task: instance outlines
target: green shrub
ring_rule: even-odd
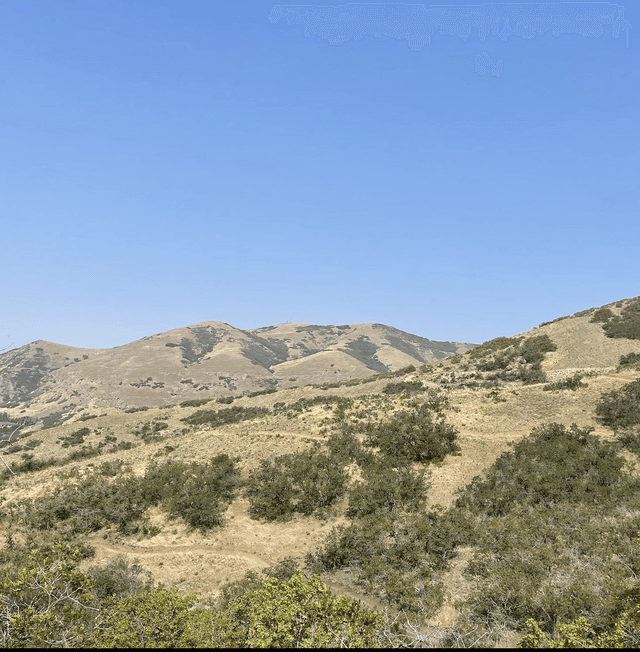
[[[518,355],[519,351],[515,348],[510,351],[505,352],[501,351],[496,354],[491,358],[485,359],[477,363],[477,370],[484,372],[488,372],[500,370],[506,370],[513,362]]]
[[[275,388],[266,388],[266,389],[254,391],[255,392],[250,392],[246,395],[251,398],[259,396],[272,394],[277,392],[278,390]]]
[[[632,366],[640,363],[640,353],[633,352],[620,357],[618,365],[619,367]]]
[[[507,348],[511,346],[517,346],[523,338],[521,337],[510,338],[506,337],[499,337],[488,341],[476,347],[469,352],[470,357],[473,359],[477,359]]]
[[[348,475],[337,459],[315,449],[288,454],[276,457],[272,460],[263,460],[247,482],[244,494],[250,501],[249,513],[252,518],[270,521],[287,521],[296,513],[309,516],[330,506],[346,492]]]
[[[607,337],[612,338],[640,339],[640,296],[627,304],[621,311],[620,316],[615,316],[611,318],[607,322],[603,323],[603,329]]]
[[[103,476],[108,477],[114,477],[122,472],[122,468],[124,464],[123,460],[116,460],[112,461],[106,461],[101,464],[98,468],[98,472]]]
[[[92,605],[91,578],[86,574],[78,571],[77,567],[83,556],[79,550],[65,544],[58,544],[47,551],[40,549],[32,549],[19,565],[5,565],[0,590],[0,602],[2,609],[0,620],[0,637],[3,647],[41,648],[48,647],[70,647],[81,646],[87,629],[89,609]]]
[[[443,585],[438,575],[447,568],[449,559],[455,556],[457,546],[466,541],[472,536],[465,517],[431,510],[428,514],[405,514],[399,517],[393,516],[388,512],[377,512],[358,517],[350,524],[336,526],[329,533],[322,547],[308,554],[306,558],[307,567],[314,572],[332,572],[348,568],[355,576],[357,584],[368,593],[376,596],[383,602],[398,610],[423,617],[431,615],[441,606],[444,595]]]
[[[157,419],[153,421],[146,422],[133,432],[134,435],[141,438],[145,443],[149,443],[163,439],[157,434],[169,428],[169,425],[163,420]]]
[[[354,462],[361,466],[369,464],[373,459],[373,454],[369,451],[365,450],[359,440],[352,432],[334,431],[327,438],[326,445],[332,458],[337,459],[337,463],[344,466]]]
[[[265,415],[269,413],[269,409],[262,407],[243,407],[237,406],[235,407],[217,410],[200,410],[189,416],[180,420],[192,426],[208,425],[215,428],[224,425],[236,423],[246,420],[251,420]]]
[[[600,400],[596,406],[596,414],[599,416],[601,423],[615,430],[634,426],[640,423],[640,379],[627,384],[618,389],[602,394]]]
[[[294,413],[302,413],[309,410],[313,407],[319,405],[333,405],[339,410],[343,411],[353,403],[352,399],[345,398],[334,395],[330,395],[324,396],[320,395],[307,398],[302,398],[291,404],[287,404],[280,402],[274,404],[274,413],[290,413],[291,416]]]
[[[426,501],[427,489],[425,482],[424,472],[414,472],[409,466],[392,467],[383,460],[371,463],[363,469],[363,475],[364,481],[355,483],[349,490],[349,500],[346,516],[352,519],[382,512],[417,511],[423,507]]]
[[[520,347],[520,355],[524,358],[525,362],[533,364],[541,362],[544,358],[544,354],[548,352],[556,351],[557,347],[547,334],[537,336],[533,336],[525,340]]]
[[[75,446],[84,443],[84,438],[90,434],[90,429],[86,427],[73,432],[69,435],[62,438],[62,447],[66,448],[70,446]]]
[[[149,581],[145,582],[141,577],[143,569],[138,560],[130,562],[127,555],[119,554],[109,559],[103,566],[96,565],[89,568],[88,575],[93,579],[93,592],[96,599],[100,601],[109,598],[121,599],[135,595],[146,589],[151,589]]]
[[[476,367],[481,372],[495,372],[490,376],[486,377],[488,381],[521,381],[525,384],[532,384],[546,382],[546,377],[541,366],[545,353],[558,350],[547,334],[529,337],[525,341],[522,336],[515,338],[499,338],[486,343],[471,351],[471,356],[477,360]]]
[[[208,403],[214,399],[193,399],[184,401],[179,404],[179,406],[184,408],[187,407],[198,407]]]
[[[166,462],[162,467],[152,462],[142,479],[132,476],[119,477],[110,482],[105,479],[103,469],[98,474],[84,478],[78,484],[54,489],[50,495],[33,500],[23,501],[22,520],[33,529],[52,530],[62,525],[72,535],[97,531],[112,524],[123,534],[154,534],[160,531],[148,526],[145,514],[148,507],[159,505],[173,517],[181,517],[191,527],[204,531],[222,525],[223,515],[240,483],[239,473],[235,466],[238,459],[232,459],[225,455],[220,455],[205,463]]]
[[[239,462],[239,458],[231,458],[225,454],[221,454],[204,463],[193,462],[189,463],[168,461],[162,466],[152,462],[145,474],[143,492],[150,504],[161,503],[162,508],[174,518],[181,517],[190,527],[205,531],[223,525],[223,516],[241,483],[239,473],[235,465]]]
[[[616,503],[617,487],[625,461],[617,453],[613,445],[590,434],[594,428],[579,428],[574,423],[568,431],[562,424],[552,423],[535,428],[530,435],[513,446],[513,451],[503,453],[487,472],[485,480],[476,476],[457,501],[457,506],[490,516],[502,516],[522,505],[540,505],[551,506],[559,502],[592,502],[609,505]]]
[[[546,382],[547,378],[539,363],[535,363],[530,367],[522,367],[516,377],[521,380],[525,384],[537,384]]]
[[[543,391],[568,390],[576,391],[579,388],[588,387],[588,384],[582,382],[583,375],[577,373],[574,376],[567,378],[548,384],[543,387]]]
[[[394,383],[389,383],[383,388],[382,392],[385,394],[390,395],[406,393],[415,393],[424,391],[424,386],[422,382],[418,381],[402,381]]]
[[[610,318],[614,316],[614,313],[608,308],[604,307],[595,311],[590,319],[590,323],[602,323],[607,322]]]
[[[615,593],[640,570],[640,540],[638,536],[640,504],[638,479],[627,472],[627,464],[615,445],[591,435],[593,429],[547,423],[513,446],[513,450],[504,454],[486,471],[484,479],[476,477],[457,500],[456,507],[476,521],[472,538],[475,552],[464,573],[475,582],[466,603],[460,607],[475,625],[481,627],[505,626],[518,631],[524,630],[526,619],[533,618],[550,634],[558,623],[586,615],[600,627],[613,607]]]
[[[214,637],[214,615],[202,609],[194,608],[198,598],[195,594],[184,596],[179,595],[176,589],[167,589],[161,587],[120,599],[112,598],[107,600],[96,619],[95,627],[83,645],[88,647],[103,648],[109,647],[122,648],[167,647],[172,648],[215,647],[218,642]]]
[[[68,461],[76,461],[90,458],[98,456],[102,453],[101,447],[95,447],[88,445],[90,446],[83,446],[78,450],[73,451],[66,459]]]
[[[84,421],[93,419],[98,418],[98,415],[94,414],[87,414],[80,417],[79,417],[78,421]]]
[[[638,456],[640,456],[640,428],[637,427],[633,428],[628,428],[617,432],[617,441],[626,449]]]
[[[458,453],[460,448],[456,442],[457,436],[457,430],[442,418],[434,420],[432,410],[425,404],[413,410],[403,410],[396,412],[390,420],[379,424],[371,425],[367,431],[367,436],[364,443],[369,446],[378,447],[383,455],[409,462],[416,462],[427,463],[443,460],[446,455]]]
[[[298,560],[292,557],[286,557],[281,560],[271,567],[267,567],[262,570],[263,574],[269,577],[274,577],[283,581],[289,581],[299,568]]]
[[[383,627],[383,617],[381,613],[370,610],[350,598],[333,596],[315,575],[306,580],[298,570],[286,581],[273,577],[267,578],[256,589],[248,591],[234,599],[228,608],[228,628],[222,627],[227,645],[233,646],[289,648],[326,647],[377,647],[380,643],[379,635]]]

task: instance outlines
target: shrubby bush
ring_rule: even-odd
[[[143,484],[143,493],[149,504],[161,504],[163,510],[175,518],[181,517],[190,527],[205,531],[222,525],[224,513],[241,484],[240,476],[236,465],[240,458],[231,458],[224,453],[213,458],[207,463],[169,461],[162,465],[152,462],[146,471]]]
[[[84,646],[99,648],[127,648],[166,647],[170,648],[214,647],[221,642],[216,635],[216,615],[201,608],[194,608],[198,598],[197,594],[181,596],[176,589],[166,589],[161,586],[157,588],[119,599],[112,598],[104,602],[90,634],[84,641]]]
[[[618,366],[621,367],[632,366],[636,364],[640,363],[640,353],[631,352],[631,353],[621,356],[619,360]]]
[[[397,512],[404,511],[417,512],[425,505],[427,494],[427,487],[425,481],[424,472],[415,472],[407,465],[393,467],[385,460],[376,460],[363,468],[363,481],[355,483],[349,490],[349,500],[346,516],[352,519],[382,512]]]
[[[496,338],[474,349],[470,353],[471,357],[477,360],[476,366],[480,372],[494,372],[491,376],[486,377],[488,381],[521,381],[525,384],[532,384],[546,382],[546,377],[541,366],[545,353],[557,350],[557,348],[548,335],[544,334],[525,339],[521,336],[517,338]]]
[[[243,593],[229,605],[224,641],[232,646],[270,647],[374,647],[380,644],[380,635],[383,628],[383,618],[381,613],[369,610],[358,602],[343,596],[333,596],[315,575],[306,580],[298,570],[286,581],[273,577],[264,580],[258,588]]]
[[[332,432],[327,439],[325,443],[330,455],[333,459],[337,460],[339,464],[345,466],[355,461],[360,466],[365,466],[373,462],[374,456],[372,452],[365,450],[357,436],[351,432],[339,429]]]
[[[252,518],[270,521],[281,521],[288,520],[296,513],[309,516],[329,507],[347,491],[348,474],[341,461],[320,451],[315,447],[310,450],[278,456],[271,460],[263,460],[247,482],[244,494],[250,501],[249,513]]]
[[[543,505],[549,507],[561,502],[596,502],[603,505],[615,505],[620,477],[626,461],[618,454],[615,446],[591,434],[593,428],[580,428],[574,423],[569,430],[561,424],[552,423],[535,428],[530,435],[515,444],[512,451],[503,453],[487,472],[485,479],[476,476],[457,501],[457,507],[467,509],[474,513],[490,516],[503,516],[522,505]]]
[[[573,376],[551,383],[549,383],[543,387],[543,391],[552,391],[568,389],[569,390],[575,391],[579,388],[589,387],[587,383],[582,382],[583,375],[578,373]]]
[[[113,524],[123,534],[155,534],[160,530],[149,526],[145,514],[148,507],[159,505],[172,516],[183,518],[189,526],[205,531],[223,524],[223,514],[240,484],[239,472],[234,465],[238,462],[224,454],[213,458],[207,463],[168,462],[161,466],[151,463],[142,479],[132,476],[119,477],[110,482],[104,478],[102,472],[83,479],[76,485],[55,488],[51,495],[22,502],[22,518],[27,525],[38,530],[51,530],[61,526],[71,535],[94,532]]]
[[[144,512],[149,505],[142,494],[139,480],[131,477],[117,479],[113,483],[99,476],[92,476],[82,480],[76,485],[55,488],[50,495],[33,500],[23,501],[23,520],[29,527],[40,530],[51,530],[63,526],[65,531],[72,536],[82,533],[94,532],[108,525],[115,525],[121,533],[130,534],[142,531],[144,527]]]
[[[615,430],[631,427],[640,424],[640,379],[624,385],[618,389],[602,394],[600,399],[596,407],[596,412],[602,424]]]
[[[181,421],[194,426],[207,425],[214,427],[250,420],[263,416],[269,413],[269,409],[262,407],[243,407],[238,406],[230,408],[225,408],[218,410],[200,410],[187,417],[182,418]]]
[[[93,581],[92,591],[94,598],[99,601],[109,598],[119,599],[132,596],[144,590],[150,590],[152,586],[152,580],[148,579],[146,581],[142,579],[143,569],[138,560],[130,562],[127,555],[120,554],[111,558],[103,565],[93,565],[87,572]]]
[[[638,529],[640,525],[640,480],[628,473],[626,461],[617,453],[617,447],[594,436],[591,428],[547,424],[533,430],[530,435],[513,446],[513,451],[504,453],[481,478],[475,478],[458,499],[456,508],[475,521],[473,540],[476,551],[465,572],[476,584],[461,610],[480,628],[503,625],[522,632],[528,618],[534,618],[547,633],[552,634],[557,623],[571,621],[585,614],[600,627],[615,604],[613,596],[640,570]]]
[[[510,338],[506,337],[499,337],[488,341],[476,347],[469,352],[470,357],[473,359],[477,359],[507,348],[513,346],[517,347],[523,338],[521,337]]]
[[[342,397],[335,395],[330,395],[324,396],[320,395],[307,398],[302,398],[290,404],[286,404],[282,402],[275,403],[273,407],[275,415],[285,413],[289,416],[294,416],[295,412],[299,414],[309,411],[313,407],[317,405],[330,405],[343,410],[351,406],[353,402],[352,399]]]
[[[638,456],[640,456],[640,427],[636,427],[623,429],[617,432],[617,441],[626,449]]]
[[[80,445],[80,444],[84,443],[84,438],[90,435],[90,429],[86,427],[73,432],[67,436],[62,438],[62,447],[66,448],[70,446]]]
[[[11,555],[4,554],[5,561],[0,589],[0,647],[64,647],[81,646],[87,629],[88,611],[94,601],[91,591],[92,581],[89,576],[76,570],[83,557],[82,552],[64,544],[57,544],[49,548],[38,548],[28,551],[20,551]]]
[[[0,551],[4,571],[0,589],[0,644],[4,647],[76,647],[89,648],[182,647],[186,648],[265,647],[322,647],[351,646],[364,647],[380,645],[391,630],[382,613],[367,609],[351,598],[333,595],[314,575],[306,580],[299,570],[283,573],[279,571],[262,580],[254,572],[209,610],[198,606],[199,594],[180,595],[177,590],[140,582],[141,567],[121,556],[112,559],[103,567],[94,566],[86,573],[79,569],[80,562],[87,557],[85,552],[65,544],[56,544],[28,549],[17,546]]]
[[[423,617],[432,615],[441,606],[444,595],[442,576],[451,558],[455,557],[457,547],[468,542],[472,535],[468,519],[463,514],[439,508],[423,514],[405,514],[399,517],[381,511],[357,517],[348,525],[336,526],[331,530],[322,547],[308,554],[306,558],[307,567],[313,572],[332,572],[346,568],[354,573],[358,584],[367,592],[374,595],[393,608],[414,615]]]
[[[367,428],[367,435],[364,442],[367,446],[377,447],[382,454],[390,458],[397,458],[406,462],[415,462],[428,463],[436,461],[442,461],[446,455],[459,452],[460,448],[456,441],[458,431],[441,417],[434,419],[433,412],[427,404],[411,410],[402,410],[395,413],[390,420],[376,424],[369,424]]]
[[[614,313],[608,308],[604,307],[596,310],[593,314],[590,320],[589,319],[590,323],[600,323],[607,322],[610,318],[614,316]]]
[[[548,335],[545,334],[528,338],[520,345],[519,352],[526,363],[535,364],[542,362],[544,358],[544,354],[548,352],[552,352],[557,350],[557,346],[551,340]]]
[[[629,302],[621,311],[620,316],[613,316],[607,321],[603,323],[603,329],[607,337],[612,338],[640,339],[640,297]]]
[[[383,388],[382,392],[389,395],[406,393],[410,394],[424,391],[425,388],[422,382],[418,381],[399,381],[401,382],[389,383]]]
[[[180,403],[179,406],[184,408],[189,407],[199,407],[212,401],[214,399],[209,398],[205,399],[194,399],[186,400]]]

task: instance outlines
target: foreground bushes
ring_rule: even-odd
[[[333,596],[315,575],[306,580],[299,570],[289,580],[285,581],[272,577],[262,582],[259,588],[245,592],[233,601],[222,619],[227,626],[224,636],[231,645],[254,647],[372,647],[380,645],[383,626],[383,617],[381,613],[369,610],[356,601],[343,596]]]
[[[524,632],[526,620],[533,618],[547,634],[553,636],[558,624],[586,615],[597,628],[604,625],[615,606],[615,598],[640,571],[640,498],[640,482],[627,472],[626,461],[617,453],[617,447],[592,435],[591,428],[566,427],[559,424],[548,424],[538,428],[498,459],[482,478],[474,479],[457,501],[457,508],[474,520],[474,544],[476,551],[465,572],[474,582],[473,590],[461,609],[465,618],[481,628],[502,625]]]
[[[179,595],[177,590],[148,586],[134,588],[126,594],[114,592],[101,600],[93,589],[103,584],[77,568],[84,555],[64,543],[49,549],[42,548],[5,555],[3,577],[0,587],[0,644],[4,647],[87,647],[111,648],[126,647],[301,647],[377,646],[382,642],[384,621],[382,613],[369,610],[354,600],[332,595],[317,577],[304,578],[299,570],[285,581],[274,577],[255,582],[254,586],[209,610],[196,606],[199,595]]]

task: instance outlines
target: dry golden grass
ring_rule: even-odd
[[[539,328],[526,335],[547,333],[558,346],[558,351],[548,354],[543,365],[551,380],[578,372],[595,373],[583,379],[589,386],[573,391],[543,391],[542,385],[508,384],[498,390],[499,401],[489,396],[489,389],[453,388],[446,390],[450,401],[445,417],[459,429],[460,456],[448,457],[440,466],[432,467],[428,506],[453,504],[457,491],[488,467],[513,442],[527,435],[535,426],[554,421],[567,425],[594,426],[597,434],[611,439],[612,433],[595,422],[595,406],[601,394],[638,378],[638,369],[614,370],[621,355],[640,351],[640,341],[607,339],[599,324],[589,324],[589,316],[562,320]],[[240,467],[246,476],[265,458],[302,449],[323,438],[323,421],[333,413],[329,407],[317,406],[293,418],[272,415],[220,428],[199,427],[181,434],[186,425],[179,420],[199,408],[159,408],[128,414],[112,408],[100,410],[107,415],[83,422],[69,423],[33,434],[44,442],[35,451],[37,458],[67,455],[73,448],[63,449],[57,440],[84,426],[101,432],[87,437],[85,444],[97,444],[107,433],[122,441],[141,442],[132,432],[151,420],[164,417],[169,427],[159,434],[171,436],[161,441],[16,477],[6,483],[1,494],[7,502],[44,495],[62,482],[74,482],[73,477],[63,478],[76,470],[82,476],[104,461],[123,459],[140,475],[152,459],[204,460],[221,453],[241,457]],[[122,552],[136,558],[157,580],[186,592],[199,592],[213,598],[224,582],[240,579],[247,570],[260,570],[290,556],[301,558],[319,545],[332,527],[345,520],[338,515],[325,521],[299,516],[286,523],[264,523],[249,518],[247,500],[238,497],[227,510],[225,527],[205,535],[189,531],[180,521],[169,522],[160,510],[151,510],[151,522],[162,527],[162,533],[150,538],[116,537],[99,532],[88,540],[96,549],[95,563]],[[238,399],[232,406],[272,406],[277,402],[292,403],[303,397],[336,395],[356,399],[351,413],[364,410],[373,415],[375,399],[390,379],[380,379],[368,384],[322,390],[306,386],[263,396]],[[456,617],[453,601],[464,597],[468,585],[462,574],[471,550],[462,550],[447,576],[450,596],[432,623],[449,625]],[[461,362],[440,361],[405,378],[422,380],[431,387],[439,387],[439,378],[459,369],[469,356],[461,355]],[[378,602],[357,592],[348,573],[337,573],[326,579],[332,589],[379,607]],[[388,413],[402,405],[402,397],[385,397],[378,415]],[[220,409],[228,406],[212,402],[203,409]],[[167,453],[167,444],[176,448]]]

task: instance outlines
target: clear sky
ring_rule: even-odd
[[[82,347],[112,347],[173,328],[215,319],[246,329],[288,321],[327,324],[380,322],[435,340],[481,341],[528,330],[541,322],[640,293],[640,55],[640,3],[446,5],[392,4],[280,5],[260,0],[1,0],[0,13],[0,348],[41,339]]]

